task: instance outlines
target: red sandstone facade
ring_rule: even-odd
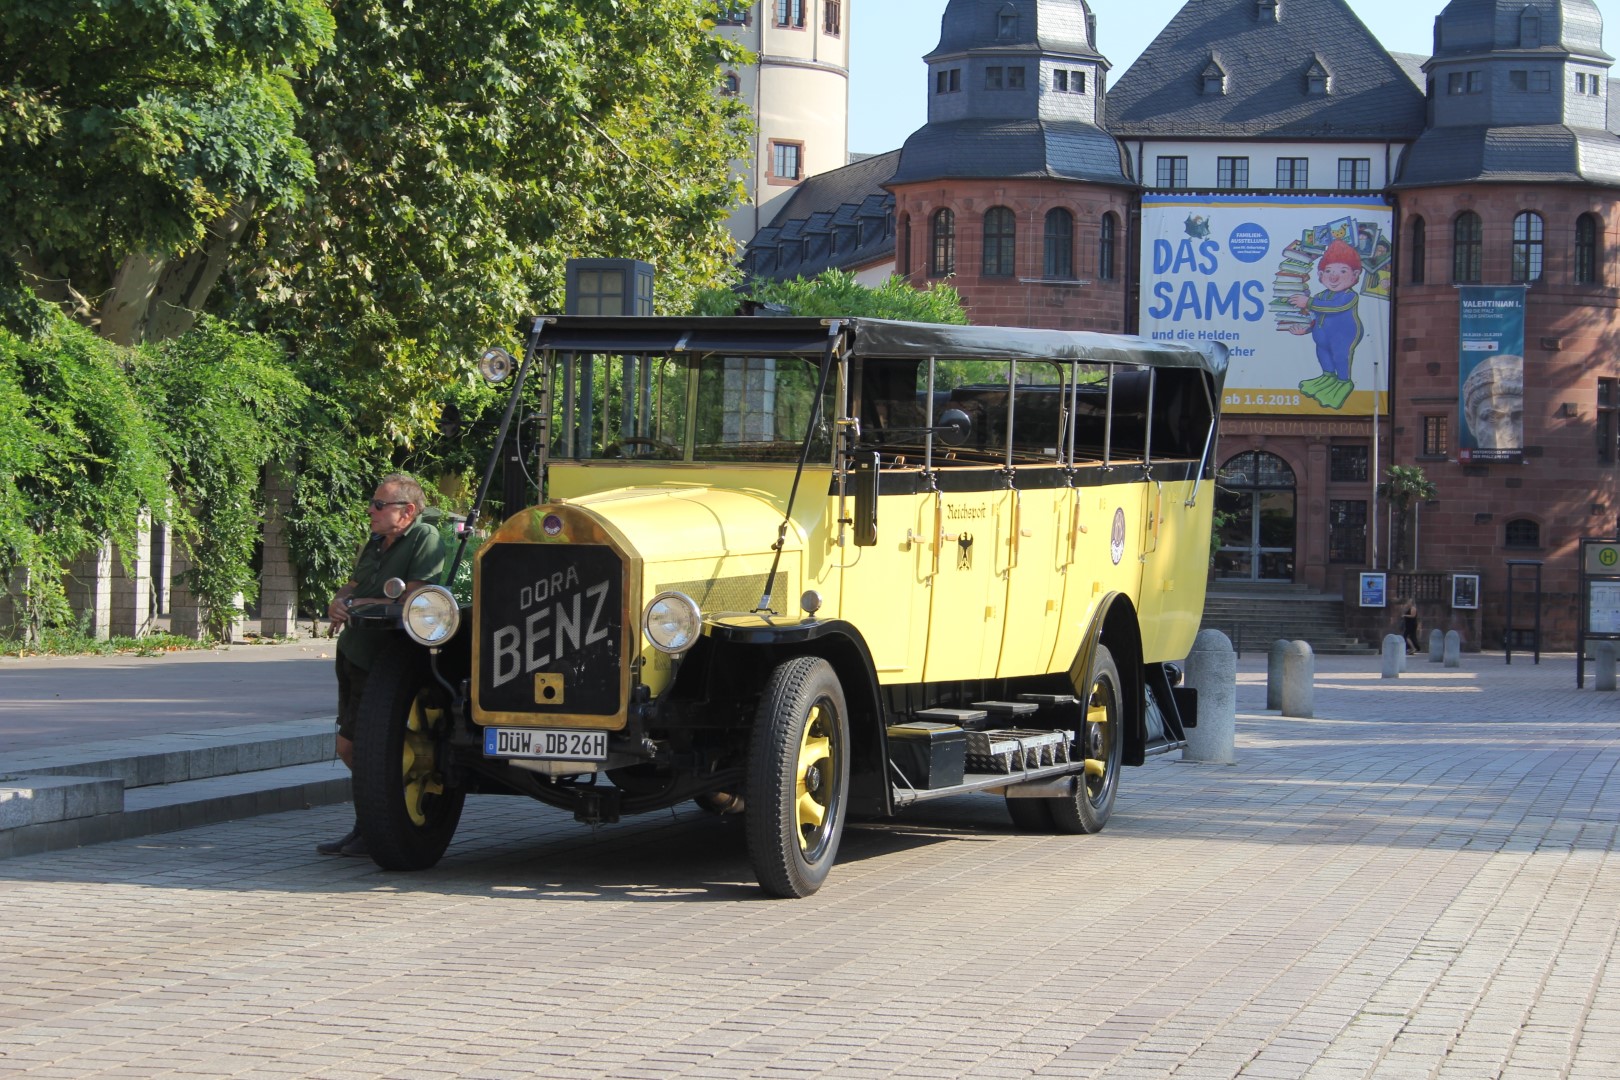
[[[933,280],[945,280],[960,292],[974,324],[1007,325],[1120,333],[1127,329],[1129,254],[1135,240],[1130,234],[1132,192],[1073,181],[998,179],[994,180],[953,180],[892,187],[896,200],[896,268],[912,285],[925,286]],[[1015,272],[1009,276],[986,277],[983,273],[983,223],[985,212],[995,207],[1008,207],[1017,222]],[[1074,280],[1059,282],[1044,280],[1044,225],[1046,212],[1061,206],[1074,217]],[[941,208],[955,214],[955,272],[946,279],[931,276],[931,221]],[[1114,277],[1106,281],[1100,274],[1100,234],[1104,215],[1112,213],[1116,224]]]
[[[1423,513],[1418,562],[1421,569],[1480,573],[1484,646],[1499,647],[1505,632],[1506,572],[1508,559],[1541,560],[1543,645],[1568,648],[1574,642],[1578,612],[1578,539],[1614,536],[1620,527],[1620,476],[1617,472],[1614,426],[1604,429],[1599,412],[1599,379],[1620,379],[1620,192],[1601,188],[1547,185],[1469,185],[1398,192],[1397,225],[1403,242],[1395,303],[1393,452],[1397,462],[1422,466],[1439,496]],[[1454,441],[1457,421],[1459,311],[1453,280],[1453,221],[1466,210],[1479,214],[1483,227],[1482,284],[1510,283],[1513,218],[1527,210],[1541,215],[1546,228],[1542,276],[1526,291],[1524,461],[1517,464],[1462,464],[1452,443],[1446,454],[1424,454],[1424,417],[1446,417]],[[1584,213],[1599,221],[1596,283],[1576,283],[1575,222]],[[1413,282],[1412,238],[1415,219],[1423,219],[1426,254],[1422,283]],[[1528,627],[1528,612],[1514,621]]]

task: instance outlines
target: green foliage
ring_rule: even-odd
[[[332,40],[332,18],[321,0],[20,0],[0,6],[0,55],[7,57],[0,92],[0,258],[23,260],[28,271],[72,299],[89,320],[128,253],[177,254],[203,246],[209,227],[233,206],[251,201],[266,203],[293,194],[312,177],[312,161],[293,127],[297,107],[288,74],[313,60]],[[0,309],[20,304],[15,273],[0,273]]]
[[[1410,520],[1413,506],[1418,502],[1433,499],[1437,493],[1435,486],[1426,476],[1421,467],[1395,465],[1386,470],[1385,479],[1378,485],[1377,494],[1389,502],[1393,518],[1394,531],[1391,554],[1395,568],[1410,569],[1415,553],[1409,551]]]
[[[1436,488],[1419,466],[1406,466],[1396,465],[1388,468],[1385,480],[1378,485],[1377,494],[1390,502],[1391,506],[1403,512],[1415,501],[1433,499],[1436,494]]]
[[[393,470],[387,456],[378,444],[358,437],[329,400],[313,400],[306,413],[305,424],[309,436],[303,445],[295,480],[287,534],[291,558],[299,573],[298,609],[311,616],[324,613],[333,594],[346,582],[368,533],[369,521],[364,509],[380,477]]]
[[[799,277],[786,282],[755,280],[747,291],[747,299],[759,304],[777,306],[795,315],[828,318],[864,317],[928,323],[964,325],[969,322],[958,291],[943,282],[918,290],[896,274],[875,288],[860,285],[852,273],[831,268],[810,279]],[[726,292],[712,290],[702,295],[703,314],[730,314],[724,310]]]
[[[397,0],[358,0],[337,7],[337,46],[298,86],[305,111],[298,130],[315,154],[316,186],[310,200],[265,219],[253,253],[255,268],[237,278],[243,313],[295,342],[317,388],[353,405],[356,428],[410,446],[434,432],[445,404],[476,379],[471,363],[487,343],[513,347],[520,316],[563,309],[563,263],[572,256],[635,256],[657,264],[663,308],[682,311],[696,286],[721,277],[733,248],[723,223],[738,193],[729,162],[745,155],[742,105],[714,92],[721,62],[735,62],[736,49],[710,33],[709,0],[627,4],[614,0],[483,0],[479,3],[408,5]]]
[[[169,652],[195,650],[211,647],[211,643],[169,634],[151,634],[138,637],[114,636],[107,639],[97,639],[73,629],[46,628],[36,641],[0,637],[0,655],[18,657],[41,655],[67,656],[90,655],[120,655],[155,656]]]
[[[17,587],[20,630],[25,640],[37,640],[43,629],[69,620],[61,572],[75,557],[109,539],[126,547],[133,541],[143,509],[164,507],[167,493],[158,429],[143,411],[124,372],[129,353],[54,315],[41,335],[30,341],[0,329],[0,582]]]
[[[187,335],[138,350],[132,376],[150,415],[162,418],[161,445],[170,467],[170,486],[175,496],[174,533],[185,543],[191,564],[184,581],[199,601],[207,631],[221,638],[237,614],[236,596],[255,597],[258,588],[251,564],[263,520],[262,475],[265,466],[291,456],[299,413],[308,393],[287,368],[279,347],[265,338],[233,331],[218,321],[206,320]]]

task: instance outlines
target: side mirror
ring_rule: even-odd
[[[877,519],[879,484],[879,456],[877,452],[860,452],[852,455],[854,508],[852,525],[855,545],[859,547],[874,546],[877,541]]]
[[[939,422],[935,428],[936,436],[945,444],[955,446],[965,443],[971,434],[972,426],[971,417],[964,411],[955,407],[945,409],[938,418]]]
[[[384,595],[391,600],[398,599],[405,591],[406,584],[402,578],[394,577],[389,579],[384,583],[383,588]]]

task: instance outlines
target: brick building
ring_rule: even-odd
[[[1162,334],[1175,325],[1235,345],[1221,441],[1223,544],[1211,573],[1228,589],[1287,582],[1345,596],[1348,623],[1368,636],[1388,630],[1392,612],[1355,607],[1359,574],[1388,570],[1390,597],[1416,595],[1425,627],[1459,628],[1471,648],[1505,641],[1508,560],[1541,562],[1543,645],[1568,647],[1575,635],[1578,539],[1616,534],[1620,500],[1615,461],[1620,433],[1620,142],[1599,13],[1591,0],[1453,0],[1436,20],[1433,56],[1390,55],[1342,0],[1190,0],[1112,88],[1090,8],[1080,0],[950,0],[927,67],[928,123],[856,181],[839,170],[809,182],[744,253],[751,272],[787,276],[845,263],[822,235],[852,206],[891,209],[894,233],[862,248],[860,268],[870,279],[891,268],[918,283],[947,278],[962,292],[974,321]],[[1462,382],[1486,347],[1463,330],[1463,298],[1475,286],[1522,298],[1522,369],[1512,387],[1521,404],[1510,450],[1478,445]],[[1322,321],[1289,306],[1284,282],[1306,297],[1316,285],[1330,229],[1356,246],[1358,333],[1340,394],[1313,395]],[[1255,264],[1229,288],[1252,286],[1265,303],[1243,310],[1225,284],[1177,282],[1162,253],[1193,237]],[[1397,523],[1375,489],[1391,464],[1420,466],[1438,493]],[[1456,576],[1478,577],[1478,608],[1452,604]],[[1261,236],[1247,257],[1237,246],[1243,229]],[[1520,594],[1515,631],[1530,621],[1528,598]]]

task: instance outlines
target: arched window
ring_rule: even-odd
[[[740,80],[737,74],[733,72],[727,72],[723,75],[721,93],[727,96],[737,96],[740,92]]]
[[[1504,545],[1509,548],[1537,548],[1541,547],[1539,524],[1531,519],[1521,518],[1508,521],[1505,526]]]
[[[1073,215],[1067,209],[1055,208],[1046,213],[1044,231],[1044,276],[1049,279],[1070,280],[1074,278],[1073,241],[1074,225]]]
[[[1116,250],[1117,244],[1118,218],[1114,213],[1108,212],[1101,217],[1099,231],[1098,276],[1100,280],[1114,280],[1117,275]]]
[[[931,224],[931,241],[932,250],[930,266],[930,275],[934,277],[946,277],[955,273],[955,236],[954,213],[949,209],[942,209],[934,213]]]
[[[1423,218],[1415,217],[1412,222],[1411,231],[1411,259],[1409,281],[1414,284],[1422,284],[1425,280],[1426,248],[1426,224]]]
[[[899,260],[899,271],[902,276],[909,278],[912,271],[912,230],[910,214],[902,216],[900,225]]]
[[[1576,220],[1574,277],[1577,284],[1598,284],[1600,280],[1598,252],[1599,222],[1596,214],[1586,213],[1579,216]]]
[[[1453,233],[1453,263],[1452,280],[1459,283],[1479,283],[1482,279],[1481,253],[1482,245],[1482,223],[1479,215],[1471,211],[1465,211],[1455,219]]]
[[[982,275],[988,277],[1012,277],[1015,270],[1015,219],[1012,211],[1005,207],[993,207],[985,213],[983,221],[983,246]]]
[[[1539,214],[1527,211],[1519,214],[1514,218],[1511,267],[1511,281],[1528,283],[1539,280],[1542,274],[1544,237],[1544,222]]]

